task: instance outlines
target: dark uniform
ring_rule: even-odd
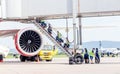
[[[85,48],[84,59],[85,59],[85,63],[89,63],[89,55],[87,49],[88,48]]]

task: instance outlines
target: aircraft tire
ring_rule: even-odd
[[[20,55],[20,60],[21,62],[25,62],[26,58],[25,56]]]

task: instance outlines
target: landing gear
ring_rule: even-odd
[[[69,64],[75,64],[73,63],[78,64],[82,64],[84,60],[83,56],[79,53],[77,53],[73,56],[75,57],[69,57]]]
[[[25,62],[26,58],[25,56],[20,55],[20,60],[21,62]]]
[[[20,55],[20,61],[22,62],[29,61],[33,62],[34,61],[38,61],[36,60],[37,56],[38,55],[28,57],[26,56]]]

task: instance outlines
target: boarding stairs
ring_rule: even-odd
[[[72,55],[72,51],[67,48],[63,48],[56,40],[54,36],[53,38],[53,35],[50,35],[45,28],[41,27],[40,23],[39,23],[35,21],[32,22],[35,24],[35,25],[40,31],[41,32],[45,35],[58,47],[68,56],[70,57],[74,56]],[[52,32],[53,34],[53,31]],[[54,32],[54,34],[55,34],[55,33]]]

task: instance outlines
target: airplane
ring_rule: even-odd
[[[42,33],[36,28],[26,27],[28,28],[24,27],[26,28],[18,29],[16,28],[12,29],[8,29],[0,30],[0,37],[4,37],[13,36],[15,46],[17,51],[18,51],[20,55],[20,59],[23,63],[25,60],[25,59],[29,57],[30,59],[30,60],[34,61],[34,59],[41,49],[41,47],[42,47],[44,43],[42,35]],[[95,26],[91,27],[83,27],[86,28],[98,28]],[[109,27],[107,26],[103,26],[105,27],[101,26],[101,27],[99,25],[99,29],[100,28]],[[62,29],[61,28],[58,28],[58,29]],[[64,29],[66,28],[62,28],[63,29]],[[0,51],[3,52],[5,51]]]
[[[108,56],[112,55],[113,58],[114,56],[120,54],[120,50],[117,48],[103,48],[102,46],[99,50],[101,54],[101,55],[103,58],[105,54],[106,55]]]

